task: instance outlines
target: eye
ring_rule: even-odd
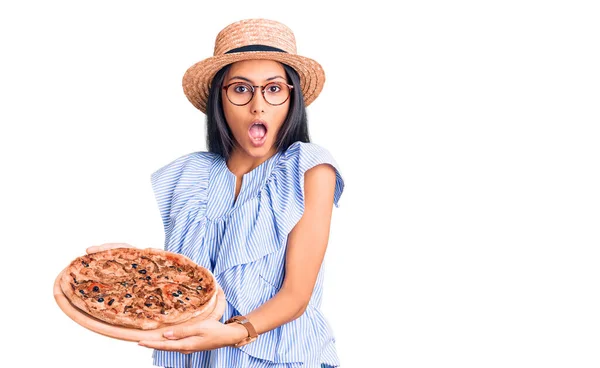
[[[235,93],[243,94],[251,91],[251,87],[249,85],[242,83],[238,83],[240,84],[235,84],[232,86],[231,87]]]
[[[272,94],[282,91],[282,88],[280,84],[278,83],[271,83],[265,86],[265,92]]]

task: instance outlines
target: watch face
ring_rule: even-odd
[[[225,323],[227,323],[238,322],[242,324],[243,324],[249,321],[245,318],[240,316],[235,316],[231,318]]]

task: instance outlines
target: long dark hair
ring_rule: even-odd
[[[229,64],[217,72],[212,82],[208,98],[207,107],[207,146],[209,151],[222,155],[225,159],[229,158],[234,146],[235,140],[225,118],[222,106],[221,89],[225,75],[230,67]],[[287,65],[282,64],[290,82],[294,87],[291,92],[289,110],[286,118],[278,133],[275,143],[278,151],[284,151],[292,144],[297,141],[306,142],[310,142],[307,117],[304,101],[300,86],[300,80],[296,71]]]

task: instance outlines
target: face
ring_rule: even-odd
[[[285,84],[289,84],[283,66],[279,62],[268,60],[248,60],[233,63],[224,78],[223,86],[236,83],[226,91],[222,89],[222,101],[225,118],[236,142],[234,153],[241,154],[256,158],[274,154],[276,150],[275,141],[278,133],[288,113],[289,109],[291,96],[280,105],[273,105],[268,102],[265,97],[271,102],[280,103],[282,99],[279,99],[282,93],[286,94]],[[264,95],[261,87],[254,87],[255,93],[248,104],[242,105],[253,95],[250,86],[267,86]]]

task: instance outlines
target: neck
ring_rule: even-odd
[[[270,149],[265,155],[257,157],[248,155],[249,154],[237,146],[236,146],[227,161],[227,165],[230,171],[234,174],[240,176],[245,174],[251,171],[260,165],[274,155],[277,151],[275,146]]]

